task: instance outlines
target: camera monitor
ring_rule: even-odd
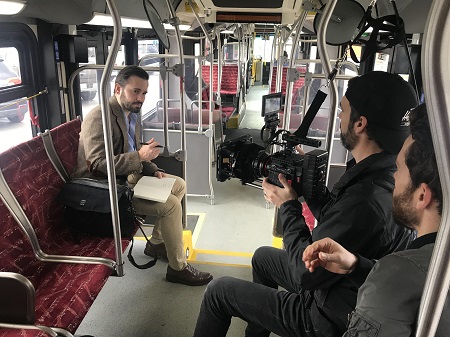
[[[275,93],[262,96],[262,107],[261,116],[264,117],[271,114],[278,113],[282,108],[282,92],[277,92],[279,93]]]

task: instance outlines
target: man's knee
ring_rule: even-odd
[[[165,211],[164,210],[163,214],[169,214],[175,212],[181,212],[182,208],[180,201],[177,197],[173,195],[169,195],[168,199],[167,200],[162,206],[163,207]]]
[[[263,246],[258,248],[257,248],[253,255],[252,260],[252,267],[254,268],[258,268],[260,262],[266,259],[268,255],[270,255],[274,248],[273,247]]]
[[[216,297],[217,294],[223,294],[228,289],[229,289],[232,283],[233,278],[228,276],[224,276],[216,279],[213,279],[207,286],[207,287],[205,291],[205,298],[211,298]]]

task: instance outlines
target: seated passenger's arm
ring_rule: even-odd
[[[363,283],[376,261],[367,259],[357,254],[353,254],[347,250],[335,241],[329,238],[325,238],[314,242],[305,249],[303,253],[303,259],[305,266],[310,272],[314,272],[317,267],[321,267],[333,273],[344,274],[358,287]]]
[[[348,337],[375,335],[379,337],[408,337],[413,336],[424,283],[426,276],[426,271],[419,267],[411,260],[392,254],[383,258],[378,261],[362,286],[359,290],[356,308],[350,319],[348,330],[343,336]]]
[[[306,225],[299,206],[295,206],[293,201],[287,202],[280,207],[280,216],[284,231],[283,236],[291,268],[295,269],[294,276],[300,284],[303,289],[308,290],[327,288],[339,280],[344,275],[335,274],[321,268],[311,274],[306,268],[302,260],[303,252],[312,242],[328,237],[338,242],[350,252],[363,254],[368,253],[370,257],[378,251],[380,244],[378,238],[383,234],[376,231],[373,220],[378,218],[380,223],[386,221],[378,212],[377,208],[372,206],[370,202],[362,202],[355,204],[354,200],[365,200],[362,196],[348,194],[341,197],[340,201],[328,210],[317,227],[313,230],[312,235],[307,235],[305,229]],[[378,226],[384,229],[384,223]],[[297,209],[295,214],[293,209]]]

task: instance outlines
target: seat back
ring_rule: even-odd
[[[205,83],[210,85],[211,82],[210,77],[210,65],[202,65],[202,76]],[[219,65],[215,64],[213,66],[213,83],[212,87],[214,92],[218,92],[218,66]]]
[[[0,322],[7,322],[13,324],[26,324],[33,325],[35,321],[35,289],[29,280],[20,274],[8,272],[0,272],[0,297],[2,301],[0,307]]]
[[[221,90],[220,93],[223,94],[232,94],[236,95],[238,92],[237,86],[239,81],[238,78],[238,65],[236,64],[231,64],[229,65],[223,65],[222,70],[221,86]]]

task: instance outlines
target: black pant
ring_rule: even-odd
[[[318,337],[323,337],[313,325],[311,321],[309,307],[305,308],[305,297],[301,294],[299,286],[295,284],[288,267],[286,251],[270,247],[261,247],[255,253],[252,260],[254,283],[229,277],[223,277],[212,281],[207,288],[202,303],[195,331],[194,337],[217,337],[226,336],[232,317],[239,317],[249,323],[245,332],[245,337],[268,337],[271,331],[281,336]],[[276,290],[279,285],[287,290]]]

